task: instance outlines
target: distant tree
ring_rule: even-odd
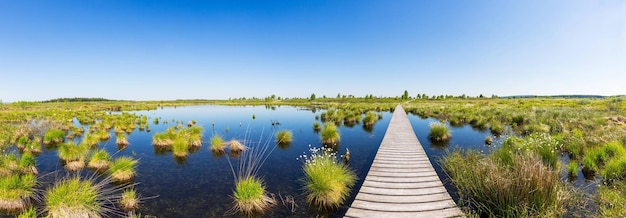
[[[480,93],[479,98],[484,98],[483,94],[481,94]]]
[[[405,100],[409,98],[409,95],[408,90],[405,90],[402,96],[402,99]]]
[[[336,97],[337,99],[341,98],[341,94],[339,92]]]
[[[322,98],[325,99],[328,97],[325,95],[324,94]]]
[[[315,100],[316,98],[316,96],[313,92],[310,97],[310,100]]]

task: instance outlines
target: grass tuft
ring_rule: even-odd
[[[111,163],[109,170],[112,180],[118,182],[125,182],[129,181],[133,179],[136,173],[135,172],[135,167],[138,163],[138,161],[133,159],[129,157],[119,157]]]
[[[211,150],[214,151],[224,151],[224,149],[226,145],[224,142],[224,139],[220,136],[218,135],[214,135],[211,139]]]
[[[333,145],[340,141],[340,134],[338,130],[336,125],[332,123],[328,123],[324,125],[324,127],[321,132],[321,138],[323,143],[329,145]]]
[[[276,140],[278,144],[288,144],[292,142],[293,140],[293,133],[289,130],[280,130],[276,135]]]
[[[432,123],[430,124],[430,128],[429,139],[430,139],[437,142],[445,142],[449,140],[451,136],[451,133],[449,129],[445,124],[440,122],[435,122],[437,123]]]
[[[346,200],[349,195],[351,188],[355,183],[357,179],[355,173],[348,168],[343,162],[337,159],[336,154],[329,149],[324,148],[320,149],[316,148],[311,148],[311,157],[305,156],[302,157],[305,162],[303,169],[306,176],[304,179],[304,190],[307,197],[307,201],[311,204],[323,209],[333,209],[338,207]]]

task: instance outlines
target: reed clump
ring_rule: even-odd
[[[290,144],[293,140],[293,133],[289,130],[281,130],[276,133],[276,140],[278,144]]]
[[[46,145],[52,145],[60,143],[64,141],[65,133],[64,131],[56,129],[52,129],[48,131],[47,131],[44,136],[43,143]]]
[[[139,197],[134,189],[130,188],[132,189],[128,189],[124,190],[121,196],[119,203],[120,206],[123,210],[128,211],[136,210],[139,206],[140,202]]]
[[[87,166],[91,169],[98,171],[102,171],[107,170],[111,163],[111,158],[109,154],[106,150],[102,149],[92,153],[92,154],[88,162]]]
[[[65,162],[65,168],[70,171],[77,171],[83,169],[85,166],[85,162],[89,154],[89,147],[83,144],[76,145],[74,142],[67,142],[69,143],[64,143],[59,146],[58,150],[58,154],[59,158]]]
[[[333,209],[339,207],[348,197],[351,189],[354,185],[356,181],[356,174],[342,161],[337,158],[336,153],[330,149],[324,148],[310,148],[311,156],[305,155],[301,156],[304,162],[303,170],[305,174],[303,181],[305,194],[306,194],[308,203],[322,209]]]
[[[178,137],[176,139],[175,137],[172,147],[172,151],[174,156],[179,158],[183,158],[187,157],[189,147],[187,142],[184,138]]]
[[[214,135],[211,139],[211,150],[217,152],[223,152],[225,148],[226,144],[225,145],[224,140],[221,136],[217,135]]]
[[[443,123],[440,122],[430,123],[430,128],[429,139],[430,139],[436,142],[445,142],[449,140],[452,135],[449,128]]]
[[[332,123],[326,123],[323,128],[321,132],[321,138],[323,143],[327,145],[334,145],[338,143],[340,139],[340,134],[338,129],[336,125]]]
[[[127,182],[133,179],[136,173],[135,168],[138,163],[138,161],[133,159],[129,157],[119,157],[112,162],[109,168],[109,172],[113,181],[118,182]]]
[[[561,206],[563,202],[559,202],[559,178],[558,171],[542,163],[540,156],[535,154],[513,154],[513,160],[511,165],[501,162],[499,158],[485,156],[474,151],[461,152],[456,151],[447,155],[440,160],[442,166],[458,190],[464,206],[469,206],[475,209],[480,216],[497,217],[524,217],[547,216],[559,216],[562,210]]]
[[[377,114],[375,112],[371,111],[370,111],[366,113],[365,116],[362,121],[364,125],[372,126],[376,123],[378,119],[377,118]]]
[[[50,189],[45,193],[45,202],[47,214],[47,217],[55,218],[68,217],[101,217],[105,209],[103,206],[103,202],[98,201],[99,191],[99,187],[94,184],[89,180],[82,180],[78,178],[71,178],[59,181]]]
[[[116,134],[116,144],[119,146],[125,146],[129,145],[128,136],[124,133],[118,133],[120,134]]]

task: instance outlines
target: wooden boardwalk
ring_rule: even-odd
[[[407,115],[399,104],[393,113],[389,126],[369,171],[354,201],[346,213],[344,217],[365,217],[369,218],[388,217],[427,217],[431,218],[440,217],[458,217],[464,215],[450,196],[434,170],[422,146],[416,136]]]

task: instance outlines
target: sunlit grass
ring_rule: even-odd
[[[276,135],[276,140],[278,144],[288,144],[292,142],[293,140],[293,133],[289,130],[280,130]]]
[[[356,174],[351,170],[341,161],[337,159],[336,154],[329,150],[321,149],[312,149],[312,153],[310,157],[304,157],[305,161],[303,169],[306,176],[304,179],[304,190],[307,197],[307,201],[311,204],[323,209],[333,209],[339,207],[348,198],[351,188],[356,182]]]
[[[120,182],[125,182],[129,181],[133,179],[136,173],[135,168],[138,163],[138,161],[133,159],[129,157],[119,157],[112,162],[109,168],[109,171],[113,180],[113,181]]]

